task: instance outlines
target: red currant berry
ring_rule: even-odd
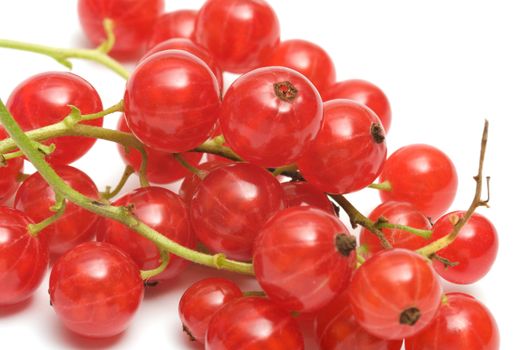
[[[76,107],[84,114],[99,113],[102,109],[102,103],[98,94],[91,84],[79,76],[66,72],[46,72],[34,76],[20,83],[11,94],[7,103],[7,108],[22,128],[27,131],[42,127],[62,121],[71,111],[70,104]],[[53,164],[68,164],[82,157],[94,144],[96,139],[84,137],[62,137],[51,139],[45,143],[54,143],[57,149],[47,157],[48,161]],[[82,123],[101,127],[104,119],[100,118],[84,122]]]
[[[148,51],[144,56],[142,60],[158,52],[169,50],[180,50],[185,51],[189,53],[202,60],[210,69],[214,74],[217,80],[221,92],[223,85],[223,72],[209,52],[204,48],[196,44],[189,39],[179,38],[169,39],[158,44]]]
[[[142,301],[144,289],[139,269],[129,256],[110,244],[94,242],[88,242],[77,246],[61,257],[52,268],[49,285],[49,292],[52,306],[64,325],[72,331],[84,336],[100,338],[114,336],[124,331],[127,327]]]
[[[326,89],[323,97],[324,101],[327,101],[335,99],[350,99],[367,106],[373,111],[374,111],[381,121],[386,133],[388,133],[391,123],[391,119],[392,115],[391,108],[388,98],[380,88],[370,82],[356,79],[339,82]]]
[[[332,204],[325,194],[317,189],[312,185],[306,182],[296,181],[292,182],[280,183],[285,193],[286,207],[305,206],[312,206],[323,210],[331,214],[335,214],[334,208]]]
[[[176,50],[169,50],[154,54],[143,61],[132,74],[127,83],[125,98],[125,114],[128,125],[132,131],[143,143],[152,148],[160,151],[178,153],[190,150],[198,146],[207,139],[218,118],[220,106],[219,88],[216,79],[211,71],[202,60],[187,52]]]
[[[187,208],[180,197],[166,189],[158,187],[146,187],[135,190],[116,201],[113,205],[118,206],[131,206],[131,211],[136,218],[173,241],[192,249],[195,245],[195,238],[190,227]],[[106,219],[104,223],[98,226],[98,239],[116,246],[131,257],[142,270],[154,269],[160,265],[160,255],[158,247],[151,241],[139,235],[133,230],[114,220]],[[169,263],[164,272],[152,278],[157,281],[170,279],[178,276],[187,265],[187,261],[171,254]]]
[[[303,40],[290,40],[281,42],[267,62],[271,66],[282,66],[290,68],[301,73],[311,81],[321,93],[335,83],[336,79],[336,74],[335,67],[330,57],[324,49],[313,43]]]
[[[350,100],[335,100],[324,103],[324,122],[321,130],[314,142],[309,145],[303,156],[297,163],[303,175],[308,181],[324,192],[342,194],[359,190],[370,184],[379,175],[386,157],[386,146],[383,128],[378,118],[370,109]]]
[[[177,11],[169,12],[164,14],[157,19],[154,25],[147,47],[151,48],[164,41],[170,39],[176,38],[193,39],[196,18],[198,12],[193,10],[179,10]]]
[[[24,162],[22,158],[15,158],[8,161],[3,165],[0,160],[0,205],[4,203],[9,200],[16,191],[18,187],[18,183],[17,179],[19,175],[23,170]],[[0,141],[8,137],[8,135],[0,125]]]
[[[238,163],[217,168],[209,173],[203,180],[196,190],[191,203],[191,215],[192,225],[199,240],[212,251],[225,253],[230,258],[248,261],[252,259],[253,243],[260,230],[267,220],[284,207],[284,193],[277,180],[267,171],[254,165],[243,163]]]
[[[293,207],[281,211],[265,224],[254,245],[254,257],[253,262],[256,279],[268,296],[272,300],[287,310],[303,313],[312,313],[318,311],[327,304],[343,290],[348,282],[355,263],[355,239],[351,236],[343,223],[333,215],[319,209],[311,207]]]
[[[417,334],[431,322],[440,306],[442,289],[436,274],[432,268],[423,257],[411,251],[402,249],[392,249],[378,253],[368,260],[354,273],[350,287],[352,309],[357,321],[365,330],[378,337],[385,339],[402,339]]]
[[[243,73],[261,66],[280,42],[280,28],[278,19],[272,8],[264,0],[208,0],[201,9],[198,15],[194,34],[196,42],[209,50],[224,70],[234,73]]]
[[[179,304],[179,315],[183,324],[184,331],[188,333],[192,340],[195,340],[201,343],[205,342],[206,333],[210,320],[216,311],[229,302],[242,297],[243,293],[235,283],[229,280],[221,278],[208,278],[195,283],[187,289],[181,298]]]
[[[391,200],[412,203],[417,210],[434,219],[441,215],[449,208],[455,197],[458,182],[456,170],[451,160],[441,151],[431,146],[422,144],[416,144],[403,147],[392,154],[386,161],[380,177],[381,182],[388,181],[391,186],[391,191],[380,191],[380,196],[383,201]]]
[[[267,349],[278,350],[304,350],[304,345],[302,335],[294,319],[286,312],[267,299],[259,297],[243,297],[230,302],[216,312],[210,321],[206,337],[205,350],[230,350],[234,349],[253,350]]]
[[[192,198],[202,180],[198,175],[193,173],[189,173],[184,178],[182,182],[180,187],[179,194],[186,204],[190,206]],[[209,161],[198,166],[199,170],[208,174],[211,171],[215,169],[226,165],[226,163],[214,161]]]
[[[231,148],[244,159],[255,164],[268,167],[287,165],[297,160],[302,154],[306,146],[313,141],[320,130],[322,123],[322,102],[320,96],[313,85],[302,75],[292,70],[281,67],[266,67],[249,72],[235,81],[228,90],[222,103],[220,121],[222,130],[226,140]]]
[[[500,341],[499,331],[495,320],[489,310],[481,303],[472,297],[468,295],[460,293],[448,293],[446,296],[446,301],[442,304],[436,317],[430,325],[424,330],[415,336],[405,340],[406,350],[498,350]]]
[[[48,244],[51,255],[61,255],[78,244],[92,239],[95,234],[95,227],[99,216],[71,203],[67,202],[64,214],[56,221],[38,234]],[[55,192],[39,173],[35,173],[24,181],[18,190],[15,197],[15,207],[25,213],[35,222],[40,222],[55,214],[50,209],[55,203]],[[98,189],[89,176],[77,169],[69,166],[61,165],[54,168],[58,175],[72,188],[90,198],[99,199]]]
[[[491,268],[496,258],[498,249],[498,237],[496,229],[490,221],[483,216],[475,213],[462,228],[453,243],[438,252],[440,256],[458,264],[447,268],[443,264],[438,261],[434,261],[434,266],[439,275],[448,281],[459,284],[468,284],[475,283],[486,275]],[[439,219],[433,228],[432,240],[434,241],[450,233],[453,229],[452,217],[457,218],[462,218],[465,212],[461,211],[446,214]]]
[[[375,222],[381,217],[393,224],[404,225],[419,229],[427,230],[431,230],[432,226],[428,218],[416,210],[411,204],[401,202],[389,201],[381,204],[372,211],[368,217]],[[401,229],[393,229],[383,228],[382,231],[389,242],[396,248],[404,248],[410,250],[415,250],[424,246],[432,241]],[[383,248],[378,238],[367,229],[362,228],[360,236],[360,244],[366,246],[369,254],[374,254],[384,249]]]
[[[173,153],[160,152],[147,147],[145,148],[148,158],[146,172],[147,178],[151,183],[160,184],[166,184],[178,181],[185,176],[189,174],[189,171],[181,165],[179,161],[175,158]],[[140,169],[142,162],[142,158],[140,152],[135,149],[131,148],[127,150],[122,146],[118,145],[119,152],[126,164],[132,166],[136,172]],[[202,157],[202,153],[192,152],[182,153],[182,157],[191,165],[196,166],[200,161]],[[118,122],[117,129],[124,132],[131,132],[126,123],[125,117],[121,117]]]
[[[27,228],[32,222],[25,214],[17,210],[0,206],[0,286],[0,306],[12,305],[28,299],[38,287],[41,283],[48,266],[49,256],[47,246],[37,237],[32,237],[28,232]]]
[[[121,58],[134,58],[141,54],[147,41],[150,37],[152,30],[157,19],[162,13],[164,9],[164,0],[79,0],[78,5],[78,12],[80,23],[84,32],[93,45],[99,45],[108,38],[103,26],[103,21],[107,18],[113,21],[113,31],[115,35],[115,43],[111,51],[111,53]]]

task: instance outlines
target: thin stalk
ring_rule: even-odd
[[[368,185],[368,188],[384,191],[391,191],[392,189],[391,183],[389,181],[385,181],[381,183],[375,183]]]
[[[121,177],[119,182],[113,190],[109,186],[107,187],[105,192],[101,194],[102,198],[109,200],[110,199],[114,198],[123,188],[132,174],[136,173],[135,172],[134,168],[130,166],[126,166],[124,171]]]
[[[159,250],[160,254],[160,265],[157,267],[153,269],[149,270],[141,270],[141,277],[144,281],[148,281],[150,279],[160,274],[165,270],[168,265],[170,261],[170,253],[165,250],[161,249]]]
[[[400,230],[408,232],[417,236],[424,237],[422,238],[429,239],[432,235],[432,231],[430,230],[420,229],[409,226],[398,224],[391,223],[387,222],[379,222],[381,223],[376,223],[375,226],[380,229],[386,228]]]
[[[51,216],[36,224],[28,224],[28,231],[31,236],[36,236],[42,231],[54,223],[61,218],[64,213],[66,208],[66,204],[63,198],[58,200],[61,202],[57,202],[55,206],[49,209],[56,212]]]

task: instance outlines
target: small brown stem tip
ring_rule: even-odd
[[[379,144],[384,142],[385,139],[384,130],[381,125],[377,123],[373,123],[371,127],[371,134],[375,142]]]
[[[292,102],[296,97],[298,93],[298,91],[293,84],[288,81],[284,81],[284,82],[275,83],[274,86],[274,90],[277,97],[284,101],[288,102]]]
[[[346,257],[350,256],[351,252],[355,250],[357,246],[356,238],[353,236],[343,233],[339,234],[337,234],[335,238],[335,244],[337,249],[340,254]]]
[[[421,316],[420,310],[417,308],[413,307],[405,310],[400,314],[400,324],[402,324],[411,326],[415,325]]]

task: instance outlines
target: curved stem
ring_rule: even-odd
[[[382,221],[378,221],[375,225],[376,227],[380,229],[384,228],[400,230],[408,232],[417,236],[419,236],[428,239],[430,238],[432,234],[431,230],[420,229],[409,226]]]
[[[198,168],[193,166],[184,159],[181,154],[173,154],[173,156],[180,164],[182,166],[190,172],[195,175],[202,179],[204,178],[206,174]]]
[[[292,165],[288,165],[276,168],[272,171],[273,176],[278,176],[284,173],[293,173],[298,171],[298,167],[294,164],[290,164]]]
[[[109,200],[116,196],[123,188],[127,182],[130,176],[135,173],[135,172],[134,168],[130,166],[126,166],[124,171],[119,182],[113,190],[112,191],[110,186],[107,187],[105,192],[101,194],[102,198]]]
[[[58,200],[54,207],[49,209],[53,211],[57,211],[53,215],[36,224],[28,224],[28,231],[31,236],[36,236],[43,230],[54,223],[61,218],[64,213],[66,208],[66,204],[64,199],[57,198]]]
[[[119,222],[130,228],[154,243],[160,248],[189,261],[200,264],[220,269],[224,269],[246,274],[253,274],[253,269],[252,264],[248,263],[229,260],[222,254],[210,255],[198,252],[183,246],[171,240],[142,222],[133,215],[127,207],[115,207],[87,197],[76,191],[67,185],[49,165],[44,159],[43,155],[35,149],[30,139],[22,130],[7,110],[3,102],[0,99],[0,121],[6,130],[19,148],[20,148],[50,186],[55,190],[56,194],[61,196],[71,202],[89,211],[114,220]],[[76,126],[89,127],[83,125]]]
[[[383,191],[391,191],[392,189],[391,183],[389,181],[385,181],[381,183],[374,183],[367,186],[368,188],[375,189]]]
[[[207,141],[200,146],[194,149],[193,152],[197,152],[214,154],[235,161],[243,161],[242,158],[237,155],[231,148],[224,146],[222,142],[218,141],[223,140],[223,136],[219,135],[217,138]]]
[[[141,278],[145,281],[146,281],[162,273],[166,268],[167,267],[170,260],[170,256],[168,252],[165,250],[161,249],[159,250],[160,254],[160,265],[154,269],[148,270],[141,270]]]

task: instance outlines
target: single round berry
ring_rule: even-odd
[[[6,207],[0,206],[0,306],[12,305],[23,301],[29,298],[41,283],[48,266],[49,258],[47,246],[37,237],[31,236],[28,231],[28,225],[34,223],[25,214],[20,211]]]
[[[208,0],[201,9],[196,20],[196,25],[194,35],[195,41],[209,50],[224,70],[234,73],[243,73],[261,66],[266,61],[280,41],[280,28],[278,19],[272,8],[264,0]]]
[[[95,234],[95,228],[98,216],[70,202],[66,202],[65,212],[59,219],[39,233],[39,237],[45,241],[52,255],[61,255],[78,244],[92,239]],[[55,205],[56,199],[54,190],[38,172],[26,179],[17,191],[14,204],[17,209],[22,211],[35,222],[40,222],[55,214],[50,208]],[[53,168],[67,185],[86,196],[95,200],[99,198],[98,189],[89,176],[77,169],[66,165],[57,166]]]
[[[267,299],[259,297],[243,297],[230,302],[216,312],[210,321],[206,337],[205,350],[229,350],[236,349],[253,350],[262,349],[285,350],[304,350],[304,345],[302,335],[295,321],[289,314]]]
[[[251,260],[254,240],[267,220],[284,207],[284,193],[276,179],[267,171],[254,165],[243,163],[238,163],[217,168],[209,173],[202,181],[195,192],[191,204],[191,216],[192,226],[199,240],[212,251],[224,253],[230,258],[247,261]]]
[[[309,183],[300,181],[293,181],[291,182],[285,182],[281,184],[285,194],[286,207],[305,206],[312,206],[323,210],[331,214],[336,214],[333,205],[326,195]]]
[[[179,304],[179,315],[182,322],[184,331],[188,333],[192,340],[195,340],[201,343],[205,342],[206,333],[210,320],[219,309],[230,301],[243,297],[243,294],[239,287],[232,281],[222,278],[208,278],[195,283],[187,289],[181,298]]]
[[[147,179],[152,183],[159,184],[167,184],[178,181],[190,173],[175,157],[173,153],[160,152],[145,146],[145,150],[148,158],[146,172]],[[118,150],[125,163],[133,167],[136,172],[139,171],[142,163],[142,157],[140,152],[133,148],[126,150],[124,146],[118,145]],[[202,153],[192,152],[186,152],[181,155],[190,165],[197,166],[202,157]],[[123,115],[118,121],[117,130],[125,132],[130,132]]]
[[[401,339],[415,335],[425,328],[434,318],[441,302],[441,285],[432,267],[427,263],[423,257],[411,251],[402,249],[392,249],[378,253],[368,260],[354,273],[350,287],[352,309],[358,323],[371,334],[384,339]]]
[[[159,187],[144,187],[131,192],[113,203],[114,206],[131,207],[131,212],[136,218],[173,241],[192,249],[195,245],[195,238],[191,230],[188,215],[188,209],[180,197],[169,190]],[[132,229],[114,220],[106,219],[104,223],[98,226],[98,239],[116,246],[131,257],[142,270],[154,269],[160,265],[160,255],[158,247],[151,241],[144,237],[140,236]],[[187,265],[187,261],[171,254],[167,268],[153,279],[157,281],[171,279],[178,276]]]
[[[498,234],[493,224],[483,216],[476,213],[474,213],[468,221],[461,229],[456,238],[450,245],[443,249],[438,251],[438,255],[458,264],[456,266],[447,267],[439,261],[434,261],[434,267],[440,276],[450,282],[461,284],[468,284],[475,283],[486,275],[491,268],[496,258],[498,249]],[[455,212],[446,214],[437,221],[433,228],[432,242],[437,240],[453,231],[454,227],[453,220],[460,220],[466,212],[460,211]]]
[[[91,84],[79,76],[66,72],[46,72],[31,77],[19,84],[11,94],[6,105],[8,109],[24,131],[28,131],[50,125],[61,121],[72,112],[70,106],[74,106],[80,110],[81,114],[90,114],[100,112],[102,108],[102,103],[98,94]],[[68,164],[82,157],[95,143],[96,139],[85,137],[66,137],[48,139],[45,144],[55,144],[56,150],[46,158],[51,164]],[[95,126],[102,126],[104,119],[100,118],[81,123]]]
[[[256,279],[269,298],[286,310],[304,313],[312,313],[321,309],[342,291],[348,282],[355,263],[355,239],[351,236],[343,223],[333,215],[319,209],[311,207],[292,207],[279,212],[267,222],[261,231],[254,245],[254,255],[253,262]]]
[[[77,246],[61,257],[52,268],[49,285],[49,292],[53,308],[65,326],[74,332],[87,337],[101,338],[114,336],[124,331],[130,323],[142,300],[144,291],[143,283],[137,266],[130,257],[111,244],[92,242],[88,242]]]
[[[110,53],[120,58],[130,59],[136,57],[143,52],[144,47],[152,32],[152,30],[157,19],[162,13],[164,9],[164,0],[78,0],[78,15],[83,31],[94,46],[98,46],[108,38],[104,28],[103,23],[104,19],[111,19],[113,22],[113,32],[115,36],[115,43]]]
[[[441,215],[449,208],[455,197],[458,183],[456,170],[453,163],[443,152],[432,146],[421,144],[416,144],[400,148],[387,159],[380,177],[381,182],[389,181],[391,187],[391,191],[380,191],[380,196],[383,201],[391,200],[412,203],[417,210],[434,219]]]
[[[8,161],[3,165],[0,159],[0,205],[8,201],[16,191],[19,184],[18,177],[23,171],[24,162],[22,158],[18,157]],[[7,133],[3,129],[0,124],[0,141],[8,137]]]
[[[302,40],[289,40],[281,42],[275,50],[270,58],[266,63],[271,66],[282,66],[290,68],[302,74],[310,80],[316,87],[320,93],[324,93],[329,87],[335,83],[336,79],[336,70],[331,58],[324,49],[317,45],[308,41]]]
[[[133,73],[127,83],[125,98],[125,114],[128,125],[133,133],[147,146],[160,151],[178,153],[190,150],[198,146],[207,139],[219,116],[220,100],[218,83],[212,72],[202,60],[187,52],[176,50],[169,50],[157,53],[142,61]]]
[[[184,178],[182,182],[180,187],[179,194],[186,204],[190,206],[193,196],[202,180],[202,178],[196,174],[192,173],[188,173]],[[211,171],[222,166],[226,165],[226,163],[214,161],[209,161],[204,163],[203,163],[198,166],[199,170],[205,174],[207,174]]]
[[[164,41],[175,38],[193,39],[196,18],[198,12],[194,10],[177,10],[179,11],[168,12],[157,18],[152,31],[147,47],[151,48]]]
[[[432,226],[428,218],[416,210],[411,203],[388,201],[377,206],[369,215],[369,219],[375,222],[380,218],[386,219],[389,223],[408,226],[419,229],[426,230],[431,230]],[[406,231],[402,229],[393,229],[383,228],[382,231],[387,239],[394,248],[402,248],[410,250],[415,250],[431,243],[432,239],[427,239],[412,233]],[[360,244],[366,246],[368,254],[375,254],[383,249],[379,239],[375,235],[365,228],[362,228],[360,235]]]
[[[390,128],[392,115],[390,103],[384,92],[377,86],[367,81],[355,79],[356,80],[348,80],[336,83],[325,90],[323,97],[324,101],[327,101],[337,99],[350,99],[367,106],[378,116],[382,123],[382,124],[385,131],[387,134]]]
[[[375,180],[381,171],[385,160],[387,151],[384,139],[384,131],[377,116],[368,108],[349,100],[335,100],[324,103],[324,120],[323,125],[317,137],[309,146],[297,163],[299,168],[306,180],[324,192],[342,194],[359,190],[365,187]]]
[[[322,123],[322,101],[314,86],[302,75],[290,69],[281,67],[266,67],[249,72],[235,81],[227,91],[222,104],[220,122],[224,137],[231,148],[244,159],[259,166],[275,167],[289,164],[297,160],[302,154],[307,146],[313,141],[320,130]]]
[[[455,350],[459,349],[466,350],[499,350],[500,337],[498,328],[496,322],[491,313],[484,305],[472,297],[462,293],[447,293],[445,302],[441,306],[437,315],[430,325],[417,335],[406,339],[405,344],[407,350]]]

